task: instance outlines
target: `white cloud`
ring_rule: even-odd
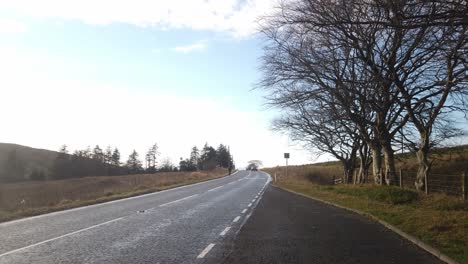
[[[16,0],[14,1],[0,1],[0,9],[11,10],[20,14],[34,17],[79,20],[86,23],[104,25],[112,23],[125,23],[144,27],[153,26],[164,28],[187,28],[197,30],[226,31],[238,37],[244,37],[253,34],[256,28],[256,19],[261,15],[270,11],[273,5],[274,0],[168,0],[164,1],[146,0],[102,0],[98,1],[92,0],[40,0]]]
[[[206,47],[206,41],[205,41],[201,40],[203,41],[199,41],[192,44],[180,46],[173,48],[174,51],[181,53],[189,53],[197,51],[201,51],[205,49]]]
[[[0,19],[0,34],[4,34],[21,33],[25,32],[27,30],[26,26],[22,23],[16,20],[10,19]]]

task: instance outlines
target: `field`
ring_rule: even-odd
[[[435,149],[430,156],[432,163],[431,170],[428,179],[429,193],[444,193],[457,196],[461,196],[462,174],[468,170],[468,144],[456,147]],[[293,178],[310,181],[322,184],[331,184],[334,178],[341,178],[343,175],[343,170],[341,164],[337,161],[296,166],[289,166],[288,171],[289,178]],[[406,153],[396,155],[396,164],[397,174],[402,173],[402,178],[403,186],[407,188],[414,188],[414,183],[418,166],[417,161],[414,154]],[[286,172],[284,167],[265,168],[264,170],[269,172],[273,177],[276,172],[278,178],[285,177]],[[369,181],[373,182],[371,167],[369,173]]]
[[[145,174],[118,176],[108,176],[90,177],[51,181],[33,181],[14,183],[4,183],[0,185],[0,222],[54,211],[113,200],[166,189],[182,185],[194,183],[216,178],[221,177],[227,174],[227,170],[223,169],[217,169],[213,171],[187,172],[173,172],[150,174]]]
[[[418,238],[424,242],[438,249],[443,253],[462,263],[468,263],[468,202],[462,200],[459,195],[448,195],[443,192],[433,192],[428,195],[411,190],[411,182],[405,183],[407,188],[377,186],[372,184],[354,185],[332,185],[333,177],[341,177],[342,170],[338,162],[323,163],[298,166],[289,166],[288,171],[288,177],[285,177],[285,167],[263,169],[274,177],[275,173],[278,179],[274,184],[282,188],[287,189],[347,207],[355,209],[383,220]],[[447,177],[451,175],[461,175],[468,165],[468,146],[463,146],[454,148],[438,150],[433,156],[433,173],[430,179]],[[412,155],[405,154],[398,156],[397,166],[408,173],[415,170],[417,165]]]

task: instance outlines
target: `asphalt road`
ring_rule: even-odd
[[[270,178],[266,173],[240,171],[231,176],[202,183],[177,188],[156,193],[29,218],[0,224],[0,263],[138,263],[201,263],[218,247],[225,241],[233,240],[247,217],[261,198],[262,193]]]
[[[246,264],[279,263],[336,264],[340,263],[347,264],[359,263],[366,264],[385,264],[402,263],[441,264],[441,261],[377,223],[357,214],[322,203],[270,186],[266,190],[254,211],[235,239],[230,240],[213,250],[204,263],[233,263]]]
[[[240,171],[231,176],[193,185],[186,186],[151,194],[24,219],[0,224],[0,263],[152,263],[240,263],[244,264],[253,263],[370,263],[374,264],[407,263],[421,263],[428,264],[441,263],[434,257],[367,218],[269,186],[270,177],[266,173]]]

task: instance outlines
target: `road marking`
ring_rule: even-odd
[[[37,246],[50,242],[63,238],[73,235],[92,229],[121,220],[125,217],[121,217],[95,225],[82,229],[69,233],[53,238],[24,247],[0,254],[0,258],[1,257],[15,253],[21,251]]]
[[[238,220],[242,217],[238,216],[233,220],[234,223],[240,221]]]
[[[193,186],[202,185],[210,182],[219,181],[229,178],[242,171],[237,171],[229,175],[218,178],[196,183],[181,186],[160,191],[135,196],[106,202],[69,209],[35,216],[28,217],[16,220],[8,221],[9,222],[0,223],[0,226],[5,226],[18,223],[46,217],[54,215],[60,215],[66,213],[77,211],[89,208],[100,207],[111,204],[116,203],[142,198],[172,191],[184,188],[188,188]]]
[[[198,195],[199,194],[195,194],[195,195],[188,196],[184,198],[183,198],[173,201],[163,204],[159,205],[159,207],[162,207],[175,203],[188,199],[192,198]]]
[[[255,202],[256,199],[254,199],[253,198],[252,203]]]
[[[197,257],[198,258],[204,258],[207,253],[208,255],[208,252],[216,245],[212,243],[208,245]]]
[[[232,227],[226,227],[220,234],[220,236],[224,236],[230,229]]]
[[[244,214],[247,210],[248,209],[245,209],[240,213]]]
[[[252,203],[250,203],[249,202],[248,207],[251,207],[252,205]]]
[[[225,185],[221,185],[221,186],[208,190],[207,192],[210,192],[219,188],[223,187]]]

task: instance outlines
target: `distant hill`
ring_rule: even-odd
[[[50,170],[52,167],[53,163],[57,156],[58,152],[54,151],[33,148],[16,144],[4,143],[0,143],[0,181],[25,180],[30,179],[33,173],[41,173],[46,177],[50,174]]]

